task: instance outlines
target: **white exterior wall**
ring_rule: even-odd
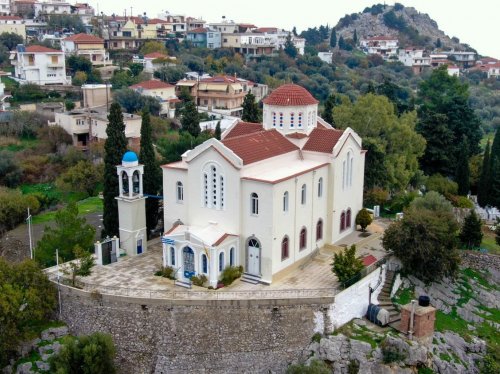
[[[126,138],[140,138],[141,121],[142,121],[140,116],[135,115],[133,116],[137,118],[128,118],[124,117],[125,130],[125,134]],[[109,122],[107,120],[92,118],[92,136],[101,139],[107,139],[106,129]]]
[[[300,132],[310,133],[317,124],[317,116],[318,104],[293,107],[277,106],[264,104],[263,113],[263,125],[264,129],[271,129],[275,128],[284,134],[291,133],[299,131]],[[280,127],[280,113],[283,113],[283,127]],[[299,113],[302,113],[302,126],[299,128]],[[294,124],[291,128],[291,113],[294,113]],[[274,126],[273,119],[273,113],[276,113],[276,126]]]
[[[9,15],[11,11],[10,4],[10,0],[0,0],[0,14],[2,14]]]
[[[20,84],[27,83],[32,83],[40,85],[67,85],[71,84],[66,75],[65,61],[64,54],[55,52],[51,53],[43,53],[25,52],[21,53],[17,52],[17,60],[12,62],[15,68],[15,76],[22,80]],[[34,60],[33,64],[30,64],[28,55],[34,56]],[[57,56],[57,63],[52,63],[52,56]]]
[[[178,219],[185,224],[188,224],[188,205],[194,203],[192,194],[189,191],[192,186],[188,181],[188,174],[187,170],[167,168],[163,168],[163,184],[164,206],[164,225],[165,231],[169,230]],[[177,194],[176,185],[178,181],[183,184],[184,201],[177,201]]]
[[[141,94],[146,96],[159,97],[163,100],[173,99],[176,98],[175,91],[175,86],[173,86],[168,88],[154,89],[146,89],[142,90]]]
[[[69,54],[75,52],[76,50],[76,44],[71,40],[61,40],[61,46],[62,50],[65,54]]]

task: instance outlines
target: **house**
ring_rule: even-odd
[[[21,84],[31,83],[41,85],[71,85],[71,78],[66,75],[65,55],[62,51],[41,46],[35,45],[30,46],[18,45],[16,50],[10,52],[10,59],[11,63],[14,67],[14,76],[19,80]]]
[[[451,63],[451,62],[446,54],[438,53],[433,53],[435,54],[430,54],[431,63],[431,67],[434,68],[444,65],[447,65]]]
[[[71,7],[71,10],[72,14],[78,15],[82,21],[85,25],[90,25],[92,19],[95,15],[95,11],[93,7],[89,4],[87,3],[75,3],[75,5]]]
[[[6,16],[10,15],[11,13],[11,0],[0,0],[0,14]]]
[[[477,58],[477,54],[475,52],[461,51],[457,51],[453,50],[451,51],[447,51],[443,52],[447,57],[450,60],[454,63],[461,68],[468,68],[474,66]]]
[[[147,73],[152,74],[156,71],[162,67],[167,66],[175,66],[176,57],[171,57],[161,53],[157,52],[152,52],[152,53],[145,55],[141,58],[141,57],[137,55],[133,57],[133,63],[141,63],[144,67],[143,71]]]
[[[242,33],[227,33],[223,32],[221,36],[222,41],[220,45],[224,48],[232,48],[236,52],[245,55],[261,56],[262,55],[269,55],[273,54],[276,48],[276,42],[273,36],[264,34]]]
[[[197,19],[192,17],[187,17],[186,20],[186,30],[187,32],[198,28],[204,28],[206,23],[206,21],[201,19]]]
[[[21,16],[25,18],[34,18],[35,14],[35,6],[36,0],[14,0],[10,2],[10,10],[11,8],[10,14]]]
[[[186,40],[192,43],[195,47],[199,47],[213,49],[221,47],[221,35],[220,31],[214,29],[204,28],[197,28],[187,32],[186,36]]]
[[[224,131],[221,141],[212,138],[182,155],[181,161],[163,165],[164,216],[163,265],[175,267],[180,282],[189,282],[193,275],[206,275],[211,286],[216,286],[226,266],[244,266],[243,281],[268,284],[282,271],[314,254],[321,247],[339,242],[355,230],[355,216],[362,207],[365,155],[360,137],[351,129],[337,130],[318,117],[318,101],[302,87],[292,84],[286,84],[273,91],[263,102],[263,124],[239,122]]]
[[[161,81],[162,80],[148,80],[150,81],[141,82],[137,84],[130,86],[129,88],[141,94],[141,95],[150,96],[156,98],[161,104],[162,110],[161,108],[160,114],[166,115],[170,118],[175,118],[175,104],[180,101],[177,97],[175,93],[175,86]]]
[[[67,2],[63,0],[48,0],[50,1],[38,2],[38,1],[34,3],[34,12],[35,18],[42,20],[50,19],[50,15],[54,15],[71,14],[71,5]]]
[[[488,66],[488,69],[487,74],[488,78],[495,77],[497,78],[500,77],[500,63],[499,62],[495,63],[486,65]]]
[[[74,146],[84,150],[88,149],[90,142],[95,141],[102,141],[107,139],[106,129],[109,123],[108,118],[108,113],[105,106],[100,108],[90,108],[74,110],[69,112],[55,113],[55,121],[48,124],[53,126],[57,125],[63,128],[66,132],[72,136]],[[131,148],[140,144],[141,116],[133,114],[123,113],[123,119],[125,126],[125,135]]]
[[[113,62],[109,60],[109,56],[104,47],[104,39],[98,37],[93,35],[82,33],[80,33],[63,39],[61,42],[62,49],[66,55],[72,55],[83,56],[90,60],[93,65],[109,65]]]
[[[331,52],[318,52],[318,57],[324,62],[331,64],[333,60],[333,53]]]
[[[107,49],[129,49],[138,50],[146,41],[162,37],[167,37],[171,31],[170,24],[166,21],[158,18],[150,19],[146,16],[142,17],[119,17],[115,16],[106,19],[107,24],[102,35],[106,38]]]
[[[456,65],[454,65],[450,63],[447,67],[447,71],[450,76],[454,76],[459,77],[460,73],[460,68]]]
[[[376,36],[372,37],[360,39],[360,46],[363,51],[367,54],[377,54],[381,56],[386,60],[393,58],[397,58],[398,54],[399,42],[397,38],[392,36]]]
[[[26,41],[26,27],[25,23],[23,19],[17,16],[4,15],[0,15],[0,33],[12,33],[16,34],[20,36]]]
[[[424,50],[416,48],[406,48],[399,51],[398,60],[406,66],[411,67],[415,75],[416,74],[420,74],[426,69],[430,68],[431,64],[431,58],[428,56],[424,56]]]

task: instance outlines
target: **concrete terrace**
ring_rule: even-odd
[[[85,291],[97,291],[103,294],[107,294],[133,297],[185,299],[238,299],[271,298],[325,297],[334,296],[339,289],[338,280],[331,270],[333,255],[347,245],[356,244],[358,256],[372,255],[379,260],[387,253],[383,250],[380,239],[385,226],[384,222],[376,221],[368,229],[368,236],[360,232],[354,232],[333,246],[326,246],[299,262],[276,274],[271,285],[254,285],[237,280],[232,285],[222,288],[217,291],[195,286],[188,290],[175,285],[173,280],[153,275],[162,266],[162,249],[159,238],[148,243],[148,252],[138,256],[126,258],[116,263],[105,266],[95,265],[91,276],[79,278],[79,284]],[[57,274],[57,271],[55,267],[46,270],[52,278]]]

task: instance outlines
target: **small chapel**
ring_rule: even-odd
[[[337,130],[318,116],[318,101],[303,87],[293,84],[285,84],[273,91],[263,102],[263,123],[238,122],[224,131],[220,141],[213,138],[184,153],[181,161],[163,165],[164,217],[163,264],[178,269],[176,277],[187,282],[194,275],[205,274],[214,288],[226,266],[243,266],[245,279],[257,283],[271,284],[274,275],[308,256],[326,244],[337,243],[356,229],[354,221],[358,211],[362,209],[365,155],[361,139],[352,129]]]

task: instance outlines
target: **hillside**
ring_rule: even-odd
[[[469,46],[465,44],[461,44],[457,38],[446,35],[444,31],[440,30],[437,23],[427,14],[421,13],[412,7],[405,7],[399,3],[393,6],[378,4],[370,8],[366,8],[360,13],[355,13],[347,15],[340,19],[336,26],[338,36],[342,35],[346,39],[353,39],[355,29],[358,39],[363,38],[382,35],[386,35],[397,36],[402,47],[416,46],[431,49],[435,48],[439,38],[443,49],[470,50]]]

